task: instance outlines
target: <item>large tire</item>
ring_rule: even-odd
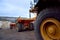
[[[22,27],[23,27],[22,23],[17,23],[16,25],[16,29],[19,33],[20,32],[22,31]]]
[[[31,23],[29,25],[29,30],[33,30],[34,29],[34,25],[35,24]]]
[[[34,27],[35,31],[35,32],[37,39],[38,40],[44,40],[41,34],[40,27],[41,29],[40,25],[41,27],[41,23],[44,22],[42,21],[48,18],[53,18],[59,21],[60,21],[60,8],[48,8],[40,12],[34,24],[35,29]]]

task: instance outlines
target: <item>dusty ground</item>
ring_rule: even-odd
[[[36,40],[34,33],[34,31],[30,31],[18,32],[14,31],[16,30],[5,29],[4,30],[0,30],[0,40]]]

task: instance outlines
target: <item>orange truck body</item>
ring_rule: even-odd
[[[23,26],[28,26],[30,23],[34,21],[34,19],[23,19],[19,18],[17,19],[18,23],[21,23],[25,25]]]
[[[21,17],[17,18],[17,23],[22,23],[24,25],[24,29],[28,28],[29,29],[31,22],[33,25],[33,21],[34,22],[36,17],[30,18],[19,18]]]

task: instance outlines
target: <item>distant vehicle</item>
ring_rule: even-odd
[[[35,29],[34,28],[33,22],[35,21],[35,18],[24,18],[18,17],[16,21],[16,29],[19,33],[20,32],[27,29],[31,30]]]
[[[29,11],[34,13],[35,11],[37,13],[37,17],[35,23],[34,23],[36,38],[37,36],[37,40],[60,40],[60,0],[34,0],[35,2],[38,1],[34,7],[35,8],[33,8]]]
[[[13,28],[15,29],[16,27],[16,23],[10,23],[10,29],[14,29]]]

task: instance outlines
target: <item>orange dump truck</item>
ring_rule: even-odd
[[[36,18],[22,18],[18,17],[16,21],[16,30],[19,32],[23,30],[29,29],[32,30],[34,29],[33,23],[35,19]]]
[[[16,27],[16,23],[10,23],[10,29],[12,29]]]

